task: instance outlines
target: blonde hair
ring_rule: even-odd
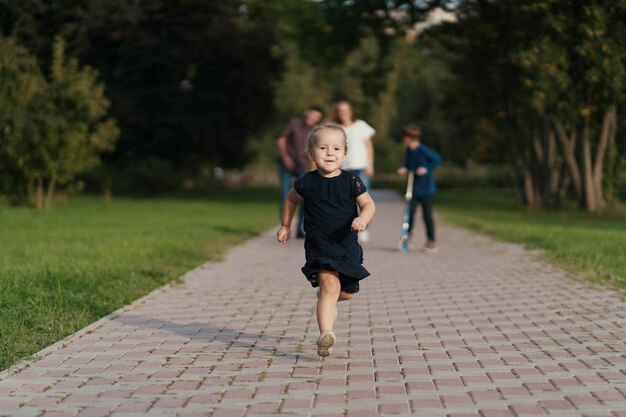
[[[329,129],[334,130],[340,132],[344,140],[344,146],[347,153],[347,136],[344,129],[338,124],[334,123],[323,123],[317,125],[313,127],[308,136],[305,146],[305,150],[312,153],[313,147],[316,143],[319,132],[325,129]]]

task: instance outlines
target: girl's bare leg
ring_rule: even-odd
[[[320,332],[331,331],[334,329],[333,328],[337,302],[340,296],[340,280],[337,272],[331,271],[321,271],[318,275],[318,279],[320,287],[320,296],[317,303],[317,315],[318,325]]]
[[[343,292],[345,291],[340,291],[338,299],[338,301],[343,301],[352,299],[354,295],[353,293]]]

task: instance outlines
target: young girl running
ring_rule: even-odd
[[[309,135],[307,142],[307,150],[309,157],[317,166],[317,170],[312,171],[295,181],[294,186],[289,192],[283,204],[281,226],[277,232],[278,242],[287,242],[292,219],[298,203],[304,199],[304,221],[306,262],[302,271],[313,287],[319,287],[317,306],[317,317],[320,335],[317,341],[317,352],[322,357],[329,356],[336,339],[333,329],[336,312],[337,302],[351,299],[355,293],[359,291],[359,280],[369,276],[369,272],[362,266],[363,258],[362,249],[357,240],[357,232],[365,230],[375,213],[375,205],[362,182],[355,173],[340,169],[346,155],[347,141],[345,131],[338,125],[330,123],[316,126]],[[361,212],[357,216],[357,204]]]

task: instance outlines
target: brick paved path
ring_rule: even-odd
[[[165,287],[42,352],[39,360],[0,375],[0,416],[199,416],[226,417],[282,415],[350,417],[400,415],[445,416],[626,416],[626,305],[615,292],[568,279],[564,272],[537,259],[517,246],[498,242],[439,224],[440,254],[431,256],[415,252],[403,254],[394,250],[402,211],[399,199],[379,192],[377,217],[371,229],[372,242],[366,249],[366,266],[374,275],[363,282],[362,291],[352,302],[340,304],[337,331],[338,346],[324,363],[316,357],[314,343],[318,334],[314,317],[315,294],[299,271],[303,259],[302,240],[277,245],[271,232],[234,249],[223,263],[206,265],[187,274],[184,283]]]

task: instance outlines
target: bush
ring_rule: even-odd
[[[470,162],[465,168],[454,166],[443,165],[436,170],[436,177],[437,185],[442,188],[509,188],[513,186],[513,182],[511,177],[509,168],[502,166],[479,165]]]
[[[135,195],[154,197],[160,194],[178,191],[181,187],[182,180],[181,174],[171,161],[162,159],[157,157],[148,157],[137,161],[129,161],[107,166],[99,179],[101,190],[105,192],[110,191],[114,194]]]
[[[498,166],[480,165],[473,163],[469,163],[466,168],[444,164],[436,169],[435,174],[436,181],[438,188],[464,188],[468,189],[485,188],[511,188],[513,184],[508,167]],[[377,175],[374,181],[375,188],[391,188],[401,190],[404,192],[405,180],[393,174],[385,174],[381,175]]]

